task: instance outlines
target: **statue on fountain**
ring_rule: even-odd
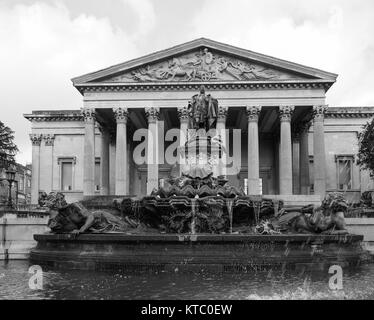
[[[82,203],[78,202],[68,204],[65,199],[65,196],[61,193],[50,192],[50,194],[42,193],[39,199],[39,205],[42,207],[49,208],[50,218],[48,222],[48,226],[53,233],[70,233],[78,235],[78,234],[87,232],[98,233],[110,233],[125,232],[137,227],[139,226],[135,221],[128,217],[119,217],[105,210],[95,210],[91,211],[86,208]]]
[[[255,228],[256,233],[261,234],[269,234],[267,235],[284,233],[295,234],[348,234],[345,221],[344,216],[348,208],[348,203],[343,194],[338,192],[331,192],[326,195],[320,207],[315,207],[312,205],[308,205],[298,209],[286,208],[281,209],[278,213],[269,219],[264,219],[257,224]]]
[[[190,123],[189,127],[197,130],[200,129],[205,129],[207,133],[211,129],[216,127],[217,118],[218,114],[218,101],[209,94],[205,95],[205,87],[201,85],[199,94],[194,95],[189,103],[188,108],[190,116]]]

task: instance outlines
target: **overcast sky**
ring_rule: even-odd
[[[0,0],[0,100],[1,120],[16,131],[16,142],[20,150],[16,160],[22,163],[31,162],[31,145],[28,135],[31,129],[30,124],[21,114],[44,109],[79,109],[82,105],[82,98],[71,84],[71,78],[200,37],[204,37],[339,74],[338,81],[327,93],[327,103],[331,106],[355,106],[374,105],[374,0],[255,0],[80,0]]]

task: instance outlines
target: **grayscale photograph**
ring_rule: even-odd
[[[200,318],[207,315],[227,319],[241,311],[237,301],[274,300],[373,300],[374,293],[374,0],[105,0],[0,0],[0,300],[123,300],[134,313],[131,318]]]

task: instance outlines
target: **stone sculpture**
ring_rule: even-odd
[[[347,212],[348,204],[342,193],[334,192],[326,195],[320,207],[316,208],[311,205],[306,206],[298,210],[293,209],[289,210],[283,209],[274,217],[268,220],[261,221],[255,228],[256,232],[262,234],[287,233],[313,233],[344,234],[348,233],[344,218],[344,213]]]
[[[286,79],[298,79],[296,75],[282,73],[280,71],[232,57],[219,54],[215,52],[211,52],[207,47],[199,52],[189,53],[171,58],[168,60],[152,65],[147,65],[133,70],[131,73],[118,76],[106,81],[112,82],[123,81],[127,82],[134,81],[146,82],[161,81],[182,81],[184,82],[195,81],[210,82],[208,81],[242,80],[259,81],[263,80]]]
[[[188,106],[189,114],[190,112],[192,126],[189,126],[197,130],[201,128],[205,129],[207,132],[210,129],[215,128],[216,123],[218,114],[218,103],[217,99],[215,99],[209,94],[205,95],[205,87],[201,86],[199,94],[193,96],[191,101]]]
[[[104,233],[113,232],[124,232],[134,227],[129,221],[125,221],[105,210],[101,210],[89,211],[79,202],[67,204],[67,203],[63,194],[51,192],[49,195],[43,193],[39,202],[45,207],[50,208],[50,218],[48,222],[48,226],[53,233],[69,233],[78,234],[86,232]]]

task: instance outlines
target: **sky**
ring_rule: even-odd
[[[31,162],[31,144],[28,136],[31,131],[31,125],[22,115],[33,110],[64,109],[78,109],[82,107],[82,97],[72,85],[70,78],[100,69],[198,38],[203,37],[338,74],[338,80],[328,92],[326,102],[331,106],[374,106],[374,0],[366,0],[182,0],[0,0],[0,120],[15,131],[15,141],[20,150],[16,160],[23,164]]]

